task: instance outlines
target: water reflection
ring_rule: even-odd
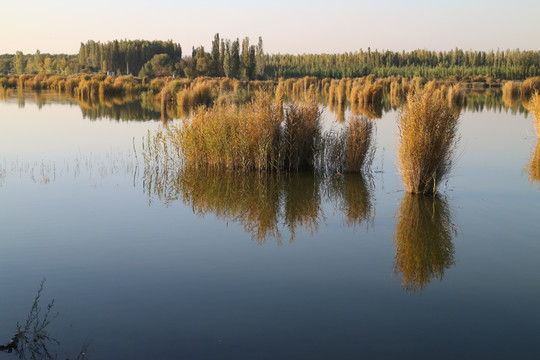
[[[281,246],[284,229],[289,233],[289,242],[293,241],[299,229],[315,234],[318,230],[320,223],[325,221],[325,215],[321,204],[326,200],[332,202],[338,211],[342,211],[347,225],[371,224],[374,217],[373,183],[358,175],[350,175],[339,177],[321,177],[308,173],[286,174],[267,174],[228,172],[219,170],[181,169],[174,171],[169,169],[147,168],[144,174],[143,186],[150,200],[156,198],[167,204],[179,200],[191,207],[194,213],[200,216],[213,215],[222,220],[235,222],[240,224],[257,244],[264,244],[268,238],[275,238]]]
[[[363,104],[358,102],[358,104],[352,103],[351,108],[353,115],[359,115],[364,116],[368,119],[378,119],[382,118],[383,111],[384,107],[384,103],[374,103],[376,104],[368,103]],[[389,109],[385,111],[389,111]]]
[[[535,148],[531,156],[531,158],[525,169],[528,175],[530,183],[533,184],[537,182],[540,190],[540,140],[538,140]]]
[[[44,184],[54,183],[59,177],[66,176],[70,176],[74,179],[86,176],[90,179],[94,178],[102,180],[112,175],[125,174],[131,175],[135,180],[138,176],[138,165],[135,153],[130,152],[126,153],[119,151],[110,151],[103,154],[90,154],[88,155],[80,154],[71,159],[64,159],[63,161],[43,160],[32,162],[26,162],[17,160],[9,162],[0,162],[0,188],[7,178],[13,176],[22,179],[30,179],[33,183]]]
[[[191,108],[178,107],[174,104],[163,107],[155,98],[144,93],[137,97],[129,96],[117,97],[81,98],[58,93],[54,91],[37,91],[0,89],[0,99],[7,101],[15,99],[20,107],[25,107],[28,102],[35,103],[39,108],[53,103],[70,104],[76,104],[80,106],[84,117],[92,120],[104,118],[117,120],[164,120],[184,117],[189,115]],[[494,89],[479,90],[469,89],[459,89],[460,95],[453,104],[463,110],[478,112],[486,110],[503,111],[509,111],[513,114],[527,112],[520,97],[513,97],[503,96],[502,90]],[[397,95],[390,93],[385,93],[380,101],[375,103],[364,103],[344,101],[340,102],[330,102],[327,97],[320,95],[320,103],[329,105],[330,111],[335,114],[338,122],[343,122],[347,108],[355,115],[362,115],[370,119],[380,119],[384,113],[398,109],[406,99],[406,94]],[[244,101],[248,101],[250,96],[246,96]]]
[[[338,210],[342,212],[345,224],[348,226],[355,226],[364,224],[367,228],[373,225],[375,214],[374,183],[372,178],[364,176],[360,174],[348,174],[345,176],[332,177],[327,179],[325,187],[326,193],[326,198],[333,202]]]
[[[115,97],[101,97],[93,99],[78,98],[59,93],[52,91],[27,91],[20,89],[15,91],[5,90],[0,92],[0,100],[8,102],[16,100],[19,107],[23,108],[30,103],[35,104],[40,110],[43,106],[55,104],[71,104],[80,106],[83,117],[91,120],[106,119],[128,121],[139,120],[137,121],[158,120],[162,118],[161,110],[158,104],[148,101],[141,101],[140,98],[131,96]]]
[[[446,270],[455,264],[453,238],[456,234],[456,228],[453,222],[448,203],[444,198],[439,196],[431,197],[406,194],[403,199],[396,214],[398,220],[394,234],[394,240],[396,252],[394,270],[396,274],[402,274],[402,286],[408,292],[424,289],[433,278],[441,280]]]
[[[130,101],[123,101],[121,99],[108,100],[110,101],[90,104],[86,104],[80,103],[82,113],[84,118],[87,118],[91,120],[108,119],[119,121],[121,120],[125,121],[136,120],[140,121],[155,120],[161,119],[162,115],[159,107],[155,108],[154,104],[146,104],[143,102],[131,99]]]

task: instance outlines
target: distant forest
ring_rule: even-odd
[[[129,74],[141,77],[156,77],[169,76],[193,78],[198,76],[225,77],[247,80],[257,80],[313,76],[320,78],[335,78],[358,77],[372,74],[376,77],[401,76],[410,78],[420,76],[429,79],[452,78],[458,79],[473,78],[480,76],[506,80],[519,80],[540,75],[540,51],[500,50],[488,52],[456,49],[442,52],[423,50],[404,52],[362,50],[352,53],[334,54],[272,55],[263,53],[263,40],[259,37],[257,44],[252,45],[249,38],[230,40],[221,38],[216,33],[209,52],[202,46],[192,49],[190,54],[183,54],[181,45],[172,41],[116,40],[103,43],[90,40],[80,45],[79,53],[75,55],[57,54],[43,54],[38,51],[34,54],[17,53],[0,55],[0,74],[46,73],[67,75],[81,73],[113,73],[117,75]]]

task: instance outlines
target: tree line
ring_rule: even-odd
[[[453,77],[459,79],[469,76],[484,76],[499,79],[522,79],[540,75],[540,51],[500,50],[488,52],[456,49],[443,52],[424,50],[415,50],[410,52],[372,51],[369,47],[367,51],[361,50],[354,53],[332,54],[285,55],[279,54],[265,56],[265,75],[270,78],[314,76],[320,78],[335,78],[360,77],[372,74],[378,77],[399,76],[411,78],[416,76],[434,79]]]
[[[24,54],[19,51],[15,55],[8,54],[0,55],[0,73],[7,74],[39,73],[58,74],[113,72],[117,75],[132,75],[150,78],[168,76],[193,78],[200,76],[236,78],[244,80],[288,78],[310,76],[320,78],[342,78],[372,75],[378,77],[400,76],[409,78],[422,77],[429,79],[454,78],[459,79],[482,76],[496,79],[517,80],[540,75],[540,51],[500,50],[488,52],[456,49],[445,51],[416,50],[409,52],[380,51],[371,49],[339,54],[305,54],[301,55],[279,54],[264,54],[263,41],[259,36],[257,44],[252,45],[249,38],[231,40],[222,38],[216,33],[209,52],[202,46],[192,48],[191,53],[184,55],[180,44],[171,41],[119,40],[104,42],[89,41],[80,44],[79,53],[75,55],[57,54]]]

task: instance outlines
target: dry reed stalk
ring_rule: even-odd
[[[361,172],[364,170],[369,168],[372,162],[375,149],[373,145],[374,137],[374,123],[363,117],[353,117],[350,121],[345,132],[346,143],[345,158],[345,167],[347,172]]]
[[[345,79],[341,79],[335,90],[336,94],[335,96],[338,105],[344,105],[346,101],[347,97],[347,88],[346,81]]]
[[[285,169],[298,171],[313,168],[314,164],[314,156],[321,134],[321,129],[320,118],[322,113],[317,102],[313,98],[310,101],[298,104],[294,103],[290,104],[285,110],[285,117],[283,141],[284,151]]]

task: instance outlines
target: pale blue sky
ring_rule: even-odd
[[[208,48],[215,33],[219,32],[222,37],[234,39],[249,36],[253,43],[262,35],[266,53],[332,53],[368,49],[411,50],[415,49],[444,50],[455,48],[482,50],[514,48],[540,50],[540,0],[486,1],[463,0],[447,1],[425,0],[403,1],[392,0],[350,1],[346,0],[314,1],[275,0],[262,3],[243,0],[215,1],[211,0],[193,1],[156,0],[150,1],[135,0],[127,2],[97,0],[84,3],[66,0],[27,0],[23,1],[1,0],[2,16],[0,24],[0,53],[13,53],[18,50],[33,54],[37,48],[42,52],[59,53],[77,53],[80,43],[90,39],[104,41],[115,39],[171,39],[181,44],[186,55],[193,45],[202,45]]]

